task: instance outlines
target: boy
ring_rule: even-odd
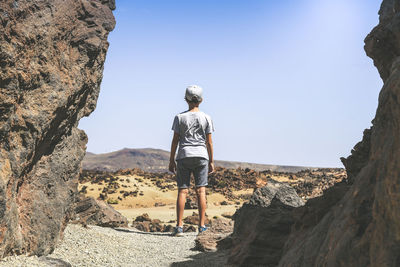
[[[205,225],[206,193],[205,188],[208,183],[208,173],[214,172],[213,151],[213,147],[211,134],[214,129],[211,117],[199,110],[199,106],[202,101],[202,88],[196,85],[191,85],[186,88],[185,99],[188,105],[188,111],[179,114],[175,116],[172,128],[174,135],[172,141],[169,168],[170,171],[176,173],[176,177],[178,186],[178,194],[176,207],[177,217],[177,225],[174,230],[174,236],[183,236],[182,220],[186,198],[190,184],[190,176],[192,172],[195,179],[196,193],[198,202],[199,216],[199,234],[208,229]],[[178,153],[176,158],[177,164],[175,162],[175,154],[179,142]]]

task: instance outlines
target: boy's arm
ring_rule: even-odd
[[[209,173],[210,173],[214,172],[215,166],[214,168],[213,151],[213,145],[212,140],[211,133],[210,133],[206,135],[206,142],[207,148],[209,159]]]
[[[175,132],[174,131],[174,135],[171,143],[170,160],[169,167],[169,171],[174,172],[176,171],[175,155],[179,140],[179,134]]]

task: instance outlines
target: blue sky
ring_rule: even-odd
[[[104,76],[97,108],[90,117],[82,119],[79,125],[89,136],[88,151],[96,153],[111,152],[125,147],[134,148],[152,147],[169,150],[172,134],[171,127],[174,115],[187,109],[183,98],[186,85],[197,84],[204,88],[204,101],[200,108],[213,118],[215,126],[214,143],[216,159],[242,161],[270,164],[341,167],[339,157],[349,155],[352,148],[362,137],[363,130],[370,126],[376,110],[378,96],[382,83],[371,59],[365,56],[363,39],[377,23],[380,0],[282,0],[278,1],[258,0],[201,0],[161,1],[145,0],[141,1],[117,0],[117,8],[114,12],[117,23],[115,30],[109,35],[110,45],[105,65]]]

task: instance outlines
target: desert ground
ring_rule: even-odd
[[[132,169],[114,172],[84,171],[80,176],[79,191],[87,196],[104,200],[115,208],[131,222],[138,216],[147,213],[151,219],[159,219],[162,223],[169,224],[175,223],[175,204],[178,191],[174,175],[167,173],[151,173],[136,169]],[[346,177],[344,170],[340,169],[323,169],[303,171],[296,173],[270,172],[272,171],[258,172],[247,169],[233,169],[217,168],[216,172],[210,176],[207,194],[207,214],[209,218],[231,217],[240,206],[249,199],[254,190],[265,185],[269,182],[278,182],[287,183],[295,187],[301,197],[305,199],[317,196],[325,189],[340,181]],[[184,217],[190,216],[196,211],[196,201],[194,186],[190,190]]]
[[[175,209],[176,199],[178,192],[175,182],[168,182],[169,189],[162,189],[153,182],[151,178],[145,178],[144,176],[134,175],[128,176],[122,175],[114,177],[117,179],[115,184],[118,184],[119,188],[108,193],[106,201],[110,204],[130,221],[135,219],[138,216],[147,213],[150,218],[155,218],[160,220],[164,223],[174,223],[176,218]],[[254,189],[247,189],[245,190],[237,190],[233,193],[239,197],[236,201],[230,201],[227,197],[220,193],[209,191],[207,193],[207,204],[208,202],[207,213],[208,217],[212,217],[231,216],[235,213],[236,209],[240,207],[246,199],[242,196],[250,196]],[[79,191],[86,186],[86,195],[95,198],[99,198],[107,184],[101,183],[84,182],[79,184]],[[184,217],[192,215],[197,209],[185,209],[184,213]],[[195,197],[194,187],[191,187],[189,195],[196,201]],[[138,192],[137,194],[124,197],[124,192]]]

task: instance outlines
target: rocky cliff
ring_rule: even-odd
[[[400,266],[400,56],[400,0],[384,0],[379,13],[380,22],[365,39],[366,54],[372,58],[384,82],[379,98],[379,104],[372,127],[364,132],[364,139],[357,144],[348,159],[342,159],[347,170],[349,179],[331,188],[321,197],[309,200],[305,206],[296,208],[289,212],[288,218],[292,220],[289,233],[278,228],[272,237],[280,241],[278,254],[274,246],[274,258],[265,256],[271,252],[271,241],[260,239],[252,243],[243,243],[241,249],[233,248],[230,262],[237,265],[292,266]],[[247,215],[238,221],[238,225],[246,225],[246,220],[250,223],[255,215],[264,208],[259,207],[257,211],[243,210]],[[281,219],[282,214],[269,213],[269,219],[263,221],[268,225],[276,219]],[[253,236],[263,236],[268,226],[254,228]],[[248,237],[240,235],[241,230],[235,226],[235,234],[247,241]],[[246,252],[240,255],[236,251]]]
[[[108,46],[107,39],[108,33],[114,28],[115,23],[112,11],[115,7],[115,0],[1,0],[0,5],[0,257],[11,254],[27,253],[41,255],[51,252],[62,234],[70,215],[72,202],[77,188],[77,177],[84,154],[87,140],[85,133],[77,128],[79,119],[90,114],[96,105],[105,57]]]

